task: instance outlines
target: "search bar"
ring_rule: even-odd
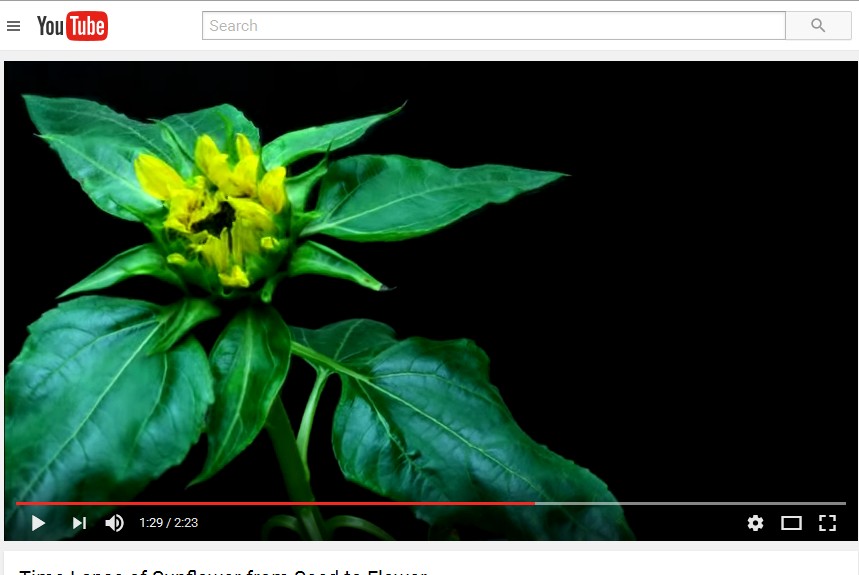
[[[237,12],[207,11],[203,14],[203,40],[784,40],[786,36],[786,13],[777,11],[757,12],[606,12],[532,11],[525,12],[455,11],[303,11]]]
[[[454,12],[357,12],[203,12],[203,40],[785,40],[785,12]]]

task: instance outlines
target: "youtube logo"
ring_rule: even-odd
[[[74,11],[67,14],[65,20],[51,20],[46,16],[37,16],[41,35],[64,35],[71,41],[101,41],[106,39],[108,34],[108,18],[106,13],[102,11]]]
[[[100,41],[107,39],[108,29],[108,24],[107,13],[100,11],[77,11],[75,12],[69,12],[66,17],[67,39],[75,41]]]

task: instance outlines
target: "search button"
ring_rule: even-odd
[[[851,12],[786,12],[786,40],[850,40],[852,36],[851,21]]]

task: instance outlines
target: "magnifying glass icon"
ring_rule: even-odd
[[[826,32],[824,28],[822,26],[822,20],[819,18],[815,18],[811,20],[811,28],[820,30],[825,33]]]

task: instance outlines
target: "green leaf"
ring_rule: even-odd
[[[537,171],[497,165],[486,165],[462,169],[451,169],[433,161],[412,159],[401,156],[353,156],[333,163],[322,181],[316,211],[322,215],[305,227],[301,235],[320,233],[351,241],[399,241],[433,232],[490,203],[503,203],[522,193],[539,188],[561,177],[561,173]]]
[[[220,309],[209,301],[195,298],[185,298],[167,307],[163,310],[159,319],[163,326],[158,335],[152,342],[148,349],[150,354],[168,351],[187,333],[198,324],[220,316]]]
[[[286,182],[286,192],[293,209],[304,213],[307,200],[316,185],[328,171],[328,155],[326,154],[315,166],[300,174],[287,177]]]
[[[288,276],[293,277],[306,274],[322,275],[352,281],[358,284],[376,291],[385,289],[384,285],[370,275],[356,264],[330,248],[312,241],[307,241],[302,244],[293,255],[288,268]]]
[[[91,274],[62,293],[59,297],[62,298],[75,293],[104,289],[134,276],[145,275],[153,276],[184,289],[184,281],[169,266],[164,256],[154,244],[146,244],[131,249],[116,256]]]
[[[219,149],[235,155],[235,137],[241,133],[247,137],[255,149],[259,149],[259,130],[241,112],[231,105],[225,104],[188,113],[177,114],[164,119],[159,122],[167,131],[170,139],[174,141],[182,155],[182,172],[185,177],[189,177],[193,171],[196,142],[199,137],[206,134],[213,138]]]
[[[262,160],[265,167],[270,170],[275,167],[288,165],[302,158],[315,153],[322,153],[343,148],[353,143],[362,137],[368,129],[377,123],[392,116],[401,110],[402,106],[390,112],[352,120],[307,128],[282,135],[264,146],[262,152]]]
[[[210,355],[210,362],[215,381],[215,403],[208,423],[209,453],[203,470],[194,483],[200,482],[212,477],[251,443],[263,428],[270,409],[280,391],[288,370],[290,355],[290,332],[277,311],[269,305],[243,309],[231,320],[217,341]]]
[[[138,122],[95,102],[72,98],[49,98],[27,95],[25,101],[30,116],[45,141],[57,152],[70,175],[77,180],[96,205],[112,215],[131,221],[149,221],[163,213],[162,203],[144,192],[139,184],[132,163],[139,153],[145,152],[157,155],[169,163],[177,159],[174,151],[162,137],[161,129],[157,125]],[[52,190],[42,190],[43,195]]]
[[[150,347],[166,328],[164,308],[147,302],[90,295],[60,304],[29,327],[30,334],[19,356],[11,364],[5,380],[5,531],[7,539],[59,539],[71,536],[72,516],[86,515],[93,521],[110,510],[105,507],[16,507],[16,501],[121,501],[133,498],[149,482],[183,460],[202,432],[206,410],[213,400],[212,379],[205,352],[197,340],[189,335],[165,353],[149,353]],[[38,531],[31,531],[31,511],[46,522]]]
[[[312,330],[291,326],[294,353],[297,345],[304,348],[302,357],[318,370],[337,371],[336,367],[365,363],[366,359],[374,357],[397,342],[394,330],[385,324],[370,319],[361,319],[338,322],[317,330]],[[307,354],[306,349],[318,355],[312,357]]]
[[[488,358],[471,340],[435,341],[415,337],[396,342],[389,327],[367,320],[343,322],[314,331],[293,328],[293,352],[318,367],[338,372],[344,384],[334,421],[333,440],[336,457],[347,478],[384,496],[403,501],[586,501],[615,502],[604,483],[587,470],[539,445],[521,430],[488,377]],[[632,538],[620,506],[519,506],[464,507],[416,506],[416,516],[433,525],[449,526],[467,523],[517,539],[574,540],[615,540]]]

